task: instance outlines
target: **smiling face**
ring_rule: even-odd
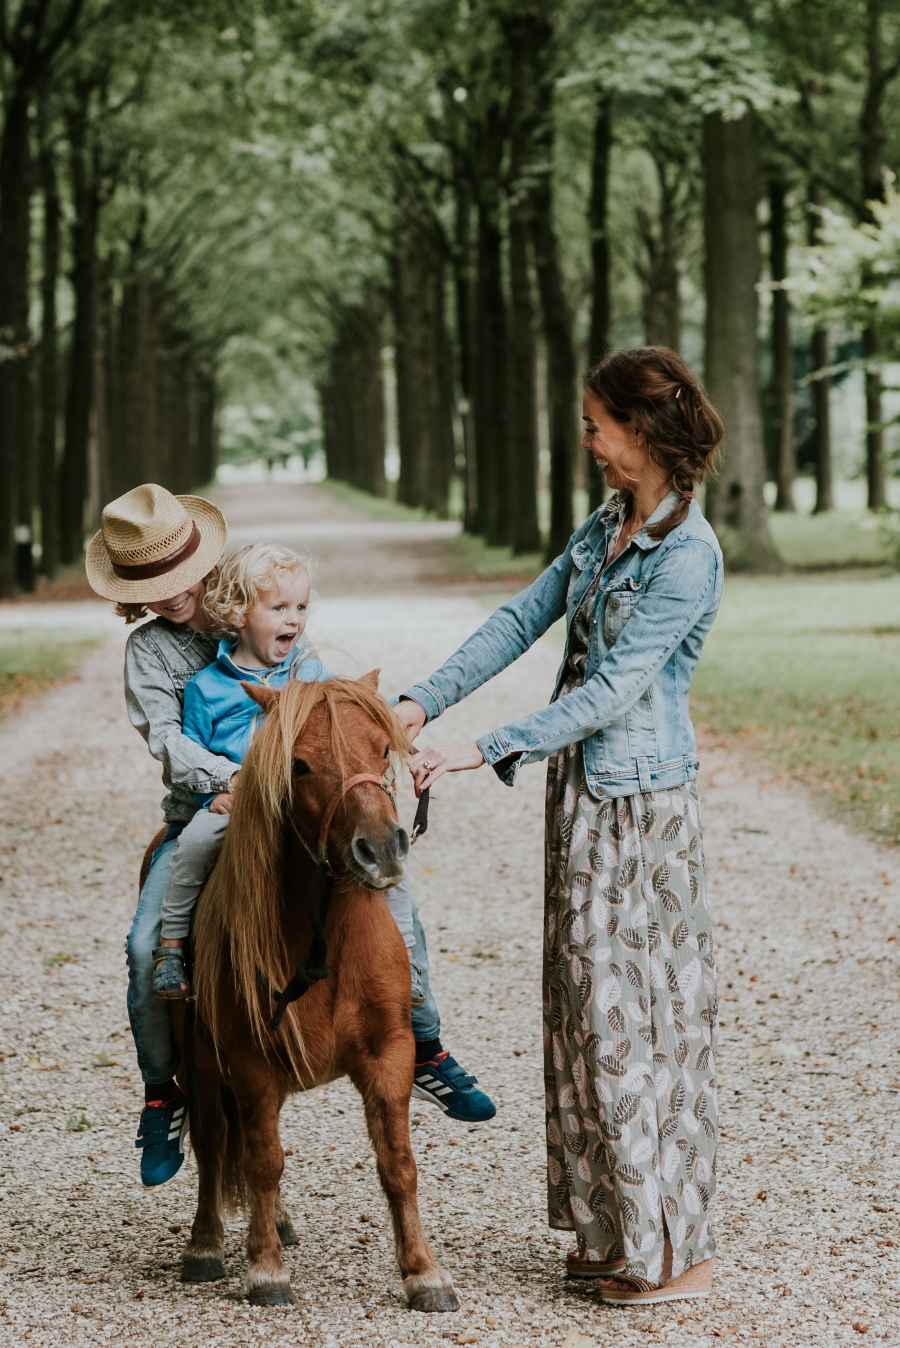
[[[586,427],[581,440],[582,447],[587,448],[602,469],[608,487],[614,491],[625,489],[632,490],[653,469],[644,434],[636,431],[632,423],[621,423],[611,415],[601,400],[592,391],[586,391],[583,401],[583,419]]]
[[[147,603],[146,608],[152,613],[166,619],[174,624],[191,626],[199,630],[208,630],[207,616],[202,606],[202,600],[205,589],[205,582],[201,580],[189,589],[170,599],[157,603]]]
[[[244,615],[233,620],[238,633],[237,645],[232,657],[234,663],[247,668],[270,668],[279,665],[287,656],[305,629],[308,613],[310,593],[310,577],[305,570],[276,572],[276,583],[271,588],[261,591],[258,600],[248,608]]]

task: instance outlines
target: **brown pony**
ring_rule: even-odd
[[[397,1256],[409,1305],[420,1311],[454,1311],[459,1305],[450,1276],[438,1264],[425,1238],[417,1203],[417,1171],[409,1139],[409,1108],[414,1066],[408,957],[398,929],[379,892],[397,883],[403,873],[409,838],[399,825],[389,796],[376,780],[346,784],[359,773],[381,778],[395,755],[409,752],[405,731],[377,691],[377,672],[362,679],[288,684],[281,692],[244,685],[267,714],[241,771],[223,851],[198,905],[194,927],[194,981],[199,1021],[196,1050],[201,1127],[192,1139],[199,1175],[198,1207],[182,1263],[183,1281],[208,1281],[224,1277],[222,1206],[249,1198],[247,1293],[253,1305],[291,1304],[294,1300],[280,1247],[297,1240],[278,1191],[285,1160],[279,1136],[279,1112],[288,1095],[348,1075],[362,1096],[367,1125],[394,1225]],[[284,989],[312,942],[306,902],[324,821],[334,888],[326,924],[329,975],[289,1006],[278,1031],[270,1030],[274,990]],[[183,1015],[172,1017],[180,1040]]]

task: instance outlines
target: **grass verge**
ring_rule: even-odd
[[[826,577],[728,578],[721,610],[705,646],[692,689],[692,718],[731,744],[790,771],[831,802],[843,818],[893,844],[900,840],[900,575],[888,571],[880,573],[845,572]]]
[[[50,635],[41,630],[0,630],[0,716],[16,710],[23,700],[68,676],[82,659],[106,638],[99,635],[86,635],[84,631],[56,630]]]

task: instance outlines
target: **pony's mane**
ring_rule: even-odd
[[[199,1013],[217,1041],[218,997],[223,973],[233,979],[235,996],[247,1014],[254,1039],[265,1052],[273,1046],[268,1024],[274,1008],[267,989],[284,987],[294,971],[288,968],[282,912],[284,829],[292,798],[294,748],[314,709],[324,704],[332,758],[343,778],[352,764],[352,748],[342,724],[342,711],[355,707],[385,731],[393,755],[405,755],[411,751],[407,732],[386,702],[366,683],[346,678],[309,683],[296,680],[286,685],[253,740],[236,785],[234,804],[221,855],[201,898],[194,923],[195,964],[194,980]],[[306,1059],[295,1005],[289,1007],[277,1037],[278,1054],[288,1059],[293,1072],[300,1075]]]

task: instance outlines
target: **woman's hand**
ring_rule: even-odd
[[[410,739],[414,741],[423,728],[426,722],[426,713],[420,704],[410,699],[404,699],[395,707],[395,714],[408,731]]]
[[[230,792],[217,794],[210,803],[208,808],[210,813],[219,814],[230,814],[232,810],[233,800],[233,794]]]
[[[407,762],[414,781],[417,795],[430,788],[444,773],[477,769],[484,765],[485,759],[477,743],[469,743],[430,749],[412,756]]]

